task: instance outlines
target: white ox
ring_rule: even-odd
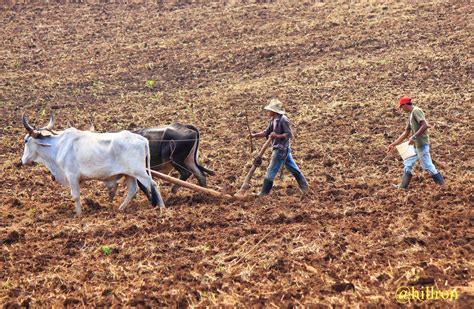
[[[126,198],[120,206],[120,211],[125,208],[137,192],[137,181],[151,193],[151,205],[164,207],[163,201],[155,183],[150,176],[150,156],[148,140],[142,136],[126,131],[114,133],[97,133],[70,128],[60,132],[51,131],[54,125],[54,115],[52,114],[48,125],[40,129],[33,128],[28,122],[24,114],[21,121],[28,132],[24,140],[25,146],[22,158],[22,165],[37,162],[44,164],[50,171],[58,182],[69,187],[76,204],[76,216],[81,215],[80,190],[80,181],[94,179],[104,181],[109,191],[109,201],[112,201],[117,189],[117,182],[121,177],[125,177],[128,193]]]

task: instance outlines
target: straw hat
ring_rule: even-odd
[[[268,105],[264,107],[265,110],[269,110],[281,115],[285,114],[285,111],[283,109],[282,105],[283,105],[279,100],[275,99],[271,99]]]

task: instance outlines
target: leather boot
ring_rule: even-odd
[[[399,186],[400,189],[407,189],[410,183],[412,176],[412,174],[408,173],[405,172],[403,175],[401,184]]]
[[[439,186],[443,186],[445,182],[443,177],[441,173],[438,172],[436,175],[432,175],[432,177],[435,183],[439,185]]]
[[[263,196],[268,195],[271,190],[273,186],[273,181],[267,180],[269,179],[264,179],[264,181],[262,187],[261,192],[256,195],[259,196]]]

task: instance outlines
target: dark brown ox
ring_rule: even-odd
[[[154,170],[167,173],[174,168],[179,172],[181,180],[186,181],[192,174],[196,177],[200,186],[207,187],[206,175],[215,175],[213,171],[199,164],[198,159],[199,137],[200,137],[198,129],[192,125],[185,125],[177,123],[161,127],[143,129],[135,131],[134,133],[141,135],[148,139],[150,147],[151,161],[151,168]],[[172,190],[174,194],[180,186],[175,185]]]

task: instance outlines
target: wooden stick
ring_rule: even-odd
[[[249,134],[250,144],[250,153],[253,154],[254,149],[253,144],[253,140],[251,132],[250,123],[249,125],[247,110],[245,110],[245,117],[248,130]]]
[[[235,196],[241,197],[241,192],[244,191],[248,190],[250,187],[250,182],[253,175],[255,171],[258,166],[254,163],[246,176],[245,180],[240,189],[236,194]],[[258,154],[257,158],[261,158],[270,144],[271,144],[272,140],[273,139],[269,138],[267,140],[260,150]]]
[[[176,184],[189,189],[195,191],[201,192],[212,196],[222,198],[233,199],[234,197],[230,195],[226,194],[210,189],[199,186],[170,176],[163,173],[152,170],[151,171],[152,175],[160,179],[171,183]]]

